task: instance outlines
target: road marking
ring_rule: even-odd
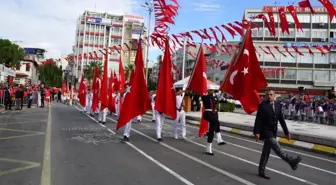
[[[149,160],[151,161],[175,177],[179,180],[183,182],[184,184],[189,185],[194,185],[194,184],[183,177],[175,172],[158,161],[154,159],[154,158],[147,154],[143,151],[132,144],[128,142],[126,142],[126,144],[141,154]],[[101,125],[101,126],[106,127],[105,125],[100,124],[97,120],[86,114],[84,115],[86,115],[93,120]],[[115,132],[110,129],[106,129],[109,131],[113,134],[117,134]],[[108,117],[107,118],[114,121],[115,122],[117,122]],[[75,108],[79,110],[81,110],[77,108],[77,107]]]
[[[7,110],[0,112],[0,114],[3,114],[7,112]]]
[[[12,129],[4,128],[0,128],[0,130],[8,131],[13,132],[18,132],[27,133],[31,133],[29,134],[22,135],[12,136],[4,137],[0,137],[0,140],[12,139],[26,137],[33,136],[42,135],[45,133],[41,132],[30,131],[24,130]]]
[[[200,159],[197,158],[189,155],[189,154],[182,152],[182,151],[175,148],[171,146],[161,142],[158,144],[160,144],[165,147],[188,158],[205,166],[222,174],[238,181],[244,184],[249,185],[255,185],[255,184],[251,182],[241,178],[224,170],[210,164],[200,160]],[[154,141],[152,142],[157,142],[156,140],[149,136],[141,132],[134,129],[132,129],[132,130],[140,135],[147,138],[148,139]]]
[[[35,123],[39,123],[47,121],[48,120],[37,120],[35,121],[28,121],[14,122],[0,123],[0,125],[9,125],[20,124]]]
[[[290,175],[276,170],[271,168],[266,168],[269,169],[269,170],[294,179],[299,181],[304,182],[308,184],[316,184],[309,181],[293,176]],[[232,157],[234,158],[253,165],[259,166],[259,164],[254,163],[245,159],[234,156],[230,154],[226,153],[223,152],[219,150],[213,149],[213,151],[220,151],[219,153],[220,153],[227,156]],[[331,174],[336,175],[336,173],[316,167],[309,165],[300,163],[300,165],[301,165],[314,169]],[[258,153],[262,153],[261,152],[247,147],[242,146],[227,142],[227,143],[237,147],[241,148]],[[188,139],[187,140],[187,141],[197,145],[205,147],[205,145],[203,145],[197,142],[192,141]],[[270,155],[270,156],[281,159],[278,157],[273,155]],[[146,120],[148,119],[144,118],[142,118]]]
[[[5,175],[18,172],[29,169],[37,167],[41,166],[39,165],[41,164],[33,162],[18,160],[4,158],[0,158],[0,161],[2,161],[6,162],[22,164],[26,165],[28,166],[25,166],[13,169],[0,171],[0,176],[3,175]]]
[[[325,161],[328,162],[335,163],[336,165],[336,161],[335,160],[331,160],[320,157],[305,153],[292,150],[284,148],[283,149],[283,150],[298,154],[312,158]],[[237,137],[235,136],[227,135],[223,135],[226,137],[228,137],[236,139],[243,141],[260,145],[263,145],[263,143],[256,142],[251,140],[246,139]],[[200,129],[197,127],[186,124],[187,127],[195,129]],[[173,121],[169,120],[167,120],[171,122]]]
[[[42,132],[30,131],[24,130],[12,129],[4,128],[0,128],[0,130],[12,131],[17,132],[33,133],[38,134],[45,134]]]
[[[324,169],[320,168],[310,165],[304,163],[300,163],[300,165],[310,168],[320,171],[334,175],[336,175],[336,172],[329,171]],[[251,151],[258,153],[262,154],[261,153],[263,152],[257,150],[236,144],[228,142],[226,142],[226,143],[236,147]],[[279,159],[281,159],[281,158],[275,155],[270,154],[272,155],[269,156]],[[145,118],[142,119],[149,121],[149,119]]]
[[[51,106],[49,103],[49,108],[47,125],[46,132],[45,144],[44,153],[43,163],[41,179],[41,185],[50,185],[51,183],[50,164],[51,163],[50,159],[51,153],[50,155],[51,149],[50,150],[51,140]]]

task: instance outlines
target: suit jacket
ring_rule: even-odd
[[[283,117],[282,108],[281,104],[278,102],[274,102],[275,111],[274,111],[272,106],[269,101],[264,101],[259,105],[255,121],[254,132],[254,134],[260,134],[260,138],[262,139],[275,138],[277,135],[278,123],[279,121],[281,125],[285,134],[285,135],[289,135],[289,132],[287,126]]]

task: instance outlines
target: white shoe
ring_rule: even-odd
[[[220,132],[216,133],[216,134],[218,145],[225,145],[226,144],[223,140],[221,136],[221,133]]]
[[[207,143],[206,148],[206,154],[209,155],[214,155],[212,152],[212,143]]]
[[[176,139],[178,139],[178,136],[176,135],[173,137]]]

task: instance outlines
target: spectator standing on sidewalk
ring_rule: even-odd
[[[31,108],[31,106],[33,98],[32,90],[30,88],[28,91],[28,97],[27,95],[28,102],[28,106],[26,107]]]
[[[41,101],[41,107],[39,108],[43,108],[44,106],[45,91],[44,90],[44,84],[42,83],[40,87],[40,91]]]
[[[8,86],[4,88],[5,92],[4,90],[5,103],[4,101],[5,106],[5,110],[13,110],[11,109],[12,105],[12,101],[11,92]]]

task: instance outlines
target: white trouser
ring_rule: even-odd
[[[92,108],[91,110],[92,104],[92,100],[91,100],[89,101],[88,101],[87,105],[86,103],[85,111],[90,114],[91,114],[92,110],[91,112]]]
[[[185,121],[186,117],[185,112],[184,110],[181,110],[181,112],[177,111],[177,116],[174,122],[174,131],[173,133],[176,138],[178,134],[178,125],[180,121],[181,127],[182,137],[186,137],[186,130]]]
[[[139,115],[136,117],[138,118],[136,119],[141,121],[142,120],[142,116],[140,115]]]
[[[155,117],[155,103],[151,103],[152,109],[152,120],[156,120]]]
[[[115,104],[116,110],[116,111],[115,115],[119,117],[120,113],[120,104],[119,103],[121,102],[119,102]]]
[[[162,128],[165,118],[165,115],[164,114],[160,114],[158,111],[155,111],[156,123],[156,134],[158,139],[161,138]]]
[[[98,108],[96,109],[95,113],[99,114],[101,111],[100,112],[101,105],[100,101],[98,104]]]
[[[124,136],[129,137],[130,137],[131,126],[132,124],[132,120],[130,121],[125,125],[124,132]]]
[[[40,93],[36,94],[38,95],[37,100],[38,98],[38,102],[36,103],[38,103],[38,107],[42,106],[41,105],[41,97]]]
[[[105,122],[106,122],[107,108],[103,109],[103,110],[99,112],[98,121]]]

